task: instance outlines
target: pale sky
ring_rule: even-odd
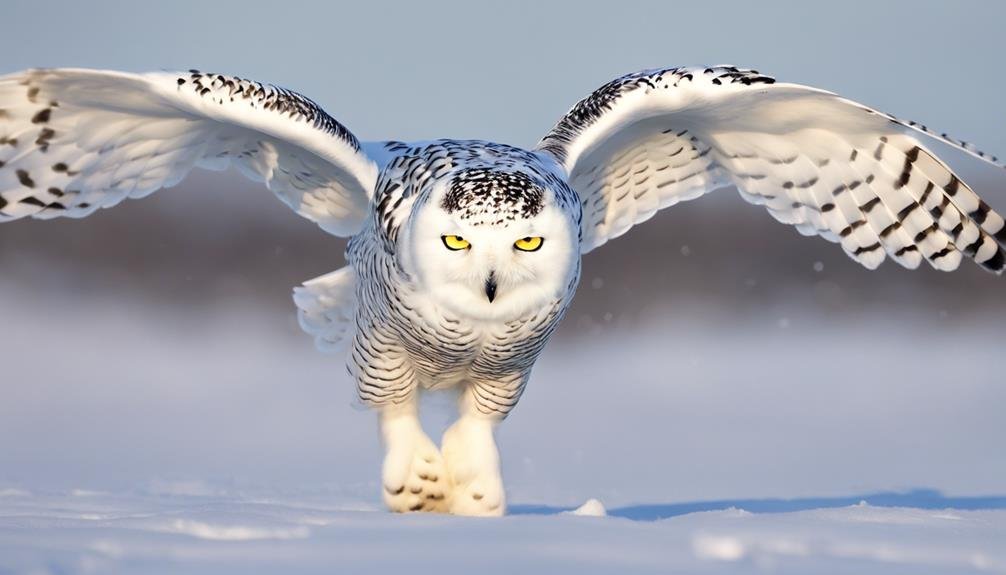
[[[7,0],[2,13],[8,25],[0,39],[1,73],[36,66],[84,66],[135,71],[194,68],[235,74],[285,86],[310,96],[363,139],[473,137],[530,146],[577,100],[616,75],[648,67],[729,63],[754,68],[783,80],[819,86],[976,143],[996,155],[1006,156],[1006,112],[1002,111],[1006,77],[1000,67],[1006,43],[1002,38],[1006,2],[983,1],[699,2],[401,2],[224,2],[40,2]]]

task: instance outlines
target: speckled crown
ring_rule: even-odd
[[[444,197],[441,205],[449,213],[459,213],[460,217],[473,225],[504,225],[519,218],[526,219],[536,216],[544,207],[544,188],[525,173],[495,170],[486,168],[473,168],[459,172],[449,184],[449,191]]]

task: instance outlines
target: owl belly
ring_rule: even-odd
[[[555,301],[541,309],[516,320],[490,323],[456,317],[435,306],[425,306],[425,312],[404,324],[410,327],[401,334],[417,377],[417,383],[426,389],[446,389],[462,383],[477,381],[501,381],[524,377],[530,370],[560,318],[561,302]]]

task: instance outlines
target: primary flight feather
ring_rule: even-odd
[[[477,515],[502,515],[506,505],[493,429],[517,403],[537,358],[570,304],[579,278],[581,256],[671,205],[722,187],[736,187],[744,199],[763,206],[778,220],[837,243],[855,260],[872,269],[888,257],[911,269],[925,263],[950,271],[965,257],[998,274],[1005,266],[1006,222],[922,142],[931,137],[1001,167],[997,160],[971,146],[821,90],[780,82],[752,70],[717,66],[651,70],[618,77],[579,102],[530,150],[483,141],[363,142],[309,99],[288,90],[235,77],[200,72],[139,74],[70,69],[37,70],[0,77],[0,222],[23,218],[79,217],[178,183],[195,167],[221,169],[233,165],[246,176],[262,182],[292,209],[334,235],[350,237],[345,267],[294,289],[301,324],[322,350],[348,348],[348,365],[363,401],[378,410],[386,450],[381,487],[386,504],[395,511],[437,511]],[[416,411],[419,390],[460,388],[460,416],[437,447],[423,431]]]

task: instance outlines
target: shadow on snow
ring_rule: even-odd
[[[607,515],[641,521],[653,521],[698,512],[722,510],[736,508],[755,513],[777,513],[803,511],[824,508],[846,507],[864,502],[872,506],[883,507],[903,507],[925,509],[942,509],[975,510],[1006,509],[1006,496],[947,497],[937,490],[927,489],[917,489],[906,492],[884,492],[844,497],[817,497],[790,499],[749,499],[721,500],[663,504],[642,504],[609,509]],[[574,508],[543,505],[513,505],[507,510],[510,515],[548,515],[569,511]]]

